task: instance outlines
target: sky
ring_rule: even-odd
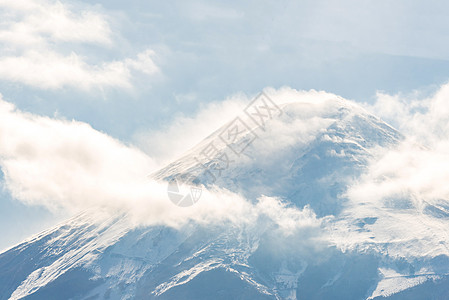
[[[224,117],[265,88],[281,88],[285,86],[298,90],[326,91],[370,106],[400,128],[401,122],[410,121],[409,113],[396,117],[390,109],[391,99],[401,99],[399,109],[409,112],[414,99],[434,99],[423,103],[439,102],[433,97],[449,79],[449,26],[446,12],[449,7],[447,1],[349,1],[191,1],[50,1],[0,0],[0,185],[0,249],[8,247],[28,236],[61,221],[73,212],[59,208],[57,202],[49,201],[65,194],[61,187],[69,186],[71,191],[77,183],[63,185],[59,181],[69,180],[51,168],[52,158],[57,157],[66,168],[72,168],[96,184],[94,175],[116,182],[156,169],[176,157],[223,123]],[[34,189],[32,194],[24,195],[21,187],[11,184],[17,176],[27,178],[27,184],[39,178],[58,178],[51,190]],[[32,165],[15,159],[18,154],[25,159],[38,158]],[[43,196],[51,195],[48,202],[32,202]],[[118,158],[124,161],[131,157],[130,162],[122,166],[115,163]],[[93,165],[100,166],[93,171],[88,168]],[[415,126],[404,130],[417,131]],[[217,119],[217,110],[223,114]]]

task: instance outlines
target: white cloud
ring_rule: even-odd
[[[0,100],[0,130],[2,134],[0,138],[0,161],[5,177],[6,185],[15,197],[31,204],[41,204],[53,208],[71,208],[84,207],[91,204],[112,202],[131,189],[131,185],[136,185],[135,180],[143,177],[154,165],[151,159],[135,148],[126,146],[104,134],[95,130],[85,123],[73,121],[57,120],[20,112],[7,102]]]
[[[149,74],[157,73],[158,69],[151,59],[152,51],[148,50],[139,54],[136,60],[127,58],[123,61],[115,61],[99,64],[101,65],[89,65],[80,56],[75,53],[65,56],[55,52],[48,51],[44,53],[36,51],[27,51],[21,56],[0,57],[0,79],[23,83],[37,88],[46,89],[56,89],[69,86],[73,88],[77,88],[87,90],[94,88],[114,87],[123,88],[132,88],[132,70],[136,70]]]
[[[256,95],[249,96],[242,93],[237,93],[222,101],[211,102],[203,106],[192,116],[181,114],[174,115],[172,121],[159,130],[139,131],[133,137],[137,145],[152,157],[163,163],[168,163],[180,156],[189,149],[196,145],[213,132],[237,116],[245,118],[244,110],[251,102]],[[304,106],[297,112],[298,116],[304,117],[305,121],[297,119],[295,124],[288,125],[277,123],[278,126],[269,126],[270,133],[274,138],[270,141],[270,137],[264,140],[264,146],[258,149],[263,152],[265,147],[269,146],[266,144],[271,142],[273,147],[280,147],[286,143],[292,143],[301,133],[305,140],[308,134],[313,136],[311,127],[316,128],[320,121],[309,117],[314,116],[318,113],[329,111],[336,102],[327,100],[334,100],[339,97],[331,93],[312,91],[300,91],[287,87],[279,89],[267,88],[263,91],[277,104],[286,104],[300,101]],[[291,134],[279,133],[283,130],[287,131]]]
[[[140,131],[134,135],[134,139],[139,146],[147,153],[162,163],[168,163],[196,145],[215,130],[219,129],[223,125],[237,115],[241,111],[250,100],[244,95],[238,94],[219,102],[211,102],[202,107],[192,116],[187,116],[183,114],[176,115],[171,122],[159,130]]]
[[[387,95],[379,94],[377,102],[373,105],[367,105],[370,110],[393,123],[405,135],[405,139],[397,145],[384,149],[377,149],[365,173],[348,188],[347,195],[350,201],[345,212],[346,220],[335,227],[342,232],[336,234],[335,243],[351,248],[375,244],[388,246],[388,254],[392,256],[436,256],[442,254],[449,255],[449,237],[446,229],[449,224],[446,217],[439,218],[435,213],[448,214],[449,200],[449,115],[449,83],[441,87],[437,93],[425,99],[419,99],[414,95]],[[343,228],[352,228],[350,223],[368,217],[376,217],[375,223],[364,227],[364,231],[360,232],[360,227],[356,227],[344,237],[342,236]],[[380,251],[387,249],[380,247]]]
[[[383,118],[393,123],[406,137],[403,143],[392,149],[383,149],[373,161],[368,172],[363,178],[361,184],[354,187],[351,193],[355,193],[364,189],[371,191],[370,195],[377,195],[382,199],[399,195],[407,194],[416,199],[433,202],[437,200],[445,199],[449,202],[449,189],[446,183],[449,181],[449,104],[447,100],[449,96],[449,83],[442,86],[436,94],[424,99],[417,99],[412,96],[392,96],[379,94],[377,102],[369,108]]]
[[[421,210],[426,203],[434,203],[443,200],[449,204],[449,187],[447,183],[449,179],[449,144],[447,141],[441,142],[428,148],[406,141],[397,148],[384,151],[371,165],[368,172],[361,178],[361,182],[350,189],[349,193],[350,197],[365,202],[379,202],[383,205],[389,205],[386,202],[402,198],[409,199],[414,207]]]
[[[112,32],[105,15],[90,10],[72,11],[69,6],[58,1],[48,1],[44,0],[34,1],[2,1],[0,3],[0,9],[3,9],[3,20],[0,32],[0,41],[11,43],[20,46],[42,45],[49,41],[81,42],[97,44],[111,44],[111,40]]]
[[[55,89],[67,87],[85,90],[109,88],[122,88],[129,89],[133,87],[133,77],[137,72],[148,76],[160,71],[153,60],[155,53],[149,49],[137,54],[137,58],[125,58],[117,60],[95,62],[89,57],[74,51],[74,45],[95,44],[113,49],[115,48],[113,36],[107,16],[88,8],[84,10],[76,9],[58,1],[0,1],[0,16],[4,19],[0,24],[0,48],[2,52],[0,56],[0,80],[11,81],[42,89]]]
[[[154,62],[153,59],[156,55],[154,51],[150,49],[148,49],[138,54],[136,59],[132,59],[128,58],[124,60],[124,65],[128,67],[129,69],[133,69],[149,75],[156,73],[159,69],[158,68]]]
[[[196,205],[185,208],[175,206],[168,198],[166,184],[149,180],[146,175],[157,166],[152,159],[134,147],[125,145],[81,122],[52,119],[18,111],[12,104],[0,99],[0,160],[0,165],[5,177],[4,185],[14,198],[30,205],[42,205],[55,211],[61,210],[73,212],[94,208],[103,207],[109,211],[127,213],[130,220],[136,225],[145,225],[162,224],[176,227],[192,220],[201,223],[231,222],[235,224],[256,224],[259,218],[269,219],[287,234],[298,228],[319,226],[320,222],[309,208],[300,209],[286,206],[278,199],[262,196],[257,203],[253,204],[240,196],[229,191],[217,188],[203,191],[201,199]]]

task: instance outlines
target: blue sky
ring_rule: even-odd
[[[146,153],[156,162],[163,157],[143,140],[165,132],[172,124],[195,116],[209,104],[222,101],[242,94],[249,98],[267,87],[279,88],[286,86],[299,90],[324,90],[356,101],[373,103],[379,91],[389,94],[431,94],[449,79],[449,22],[446,17],[449,4],[445,1],[246,1],[127,1],[6,1],[0,0],[0,91],[3,101],[14,105],[20,113],[14,116],[25,121],[27,113],[68,122],[74,120],[89,124],[93,129]],[[34,198],[12,193],[2,174],[4,188],[0,195],[1,231],[0,248],[4,248],[70,215],[66,210],[52,210],[28,199]],[[0,152],[2,172],[7,171],[6,156]]]

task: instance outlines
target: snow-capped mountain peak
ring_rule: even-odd
[[[350,101],[326,95],[317,100],[313,92],[308,100],[307,95],[279,103],[275,112],[262,126],[244,112],[228,122],[179,159],[151,175],[152,179],[169,181],[173,178],[192,176],[200,187],[213,191],[228,191],[243,198],[258,213],[251,223],[215,222],[207,223],[188,222],[178,229],[167,225],[135,226],[125,213],[110,214],[107,210],[88,211],[5,252],[0,254],[1,280],[4,288],[0,293],[0,299],[52,299],[55,294],[61,299],[202,299],[229,299],[363,299],[410,294],[413,286],[415,295],[440,295],[447,278],[441,266],[448,266],[448,253],[444,250],[449,239],[440,239],[441,250],[419,254],[412,250],[415,241],[399,233],[404,227],[394,227],[395,221],[407,222],[429,238],[436,238],[412,219],[443,228],[446,224],[446,214],[441,218],[431,214],[414,215],[407,208],[354,202],[346,192],[367,170],[378,150],[396,146],[404,138],[398,131]],[[400,256],[397,248],[410,249],[407,256]]]

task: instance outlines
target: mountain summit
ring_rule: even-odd
[[[446,240],[435,235],[430,236],[431,246],[425,249],[404,232],[408,230],[424,230],[430,226],[440,226],[439,220],[449,217],[441,207],[429,207],[423,212],[417,212],[413,207],[401,204],[404,199],[389,199],[391,205],[366,203],[350,197],[348,191],[368,169],[379,150],[394,147],[404,138],[398,131],[352,102],[327,94],[312,93],[287,99],[273,108],[271,116],[267,109],[258,111],[266,118],[263,122],[246,111],[221,127],[179,159],[151,175],[152,179],[165,181],[180,180],[196,186],[204,191],[223,192],[243,198],[246,204],[254,208],[248,222],[188,222],[176,227],[167,225],[137,226],[123,213],[111,213],[106,210],[89,210],[0,254],[1,299],[371,299],[387,297],[393,299],[448,298],[446,268],[449,264]],[[173,208],[195,210],[205,196],[199,195],[198,199],[181,197],[169,199],[186,208]]]

